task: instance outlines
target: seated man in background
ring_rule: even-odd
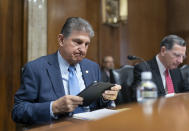
[[[189,85],[184,82],[180,71],[177,67],[182,63],[186,56],[186,43],[184,39],[176,35],[169,35],[165,37],[164,37],[160,45],[160,51],[152,60],[148,61],[147,60],[147,64],[144,62],[137,64],[134,68],[134,81],[132,85],[132,95],[135,100],[136,100],[136,90],[137,86],[141,80],[141,72],[146,71],[151,71],[152,73],[152,77],[153,83],[154,81],[157,86],[158,92],[158,96],[163,96],[167,94],[174,93],[178,93],[182,92],[189,91]]]
[[[22,73],[21,83],[21,87],[16,93],[14,98],[15,102],[12,113],[12,117],[14,121],[21,123],[32,124],[37,124],[51,122],[52,120],[67,116],[71,116],[72,114],[90,111],[106,107],[111,106],[113,102],[111,101],[116,99],[118,92],[121,88],[119,85],[113,86],[110,90],[106,90],[99,99],[93,102],[90,106],[84,107],[79,107],[83,102],[83,98],[76,95],[86,88],[95,81],[101,81],[101,74],[99,66],[95,63],[85,58],[90,42],[91,38],[94,36],[94,32],[90,24],[85,20],[81,18],[77,17],[71,17],[73,18],[68,18],[63,27],[61,33],[58,37],[59,48],[57,52],[51,55],[44,56],[37,59],[26,64]]]
[[[115,80],[113,72],[114,66],[114,60],[112,56],[106,56],[103,58],[101,71],[102,81],[104,82],[108,82],[116,84],[114,83],[116,83]]]
[[[132,83],[133,74],[133,70],[132,66],[126,65],[121,68],[117,69],[114,69],[114,58],[111,56],[106,56],[103,58],[101,71],[102,77],[102,81],[107,82],[108,82],[121,85],[122,89],[119,92],[116,100],[115,101],[116,105],[124,104],[127,103],[131,102],[130,87]]]

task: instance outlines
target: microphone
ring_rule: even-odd
[[[148,63],[142,58],[137,56],[129,55],[126,57],[130,60],[139,60],[143,62],[144,62],[144,63],[146,66],[148,71],[151,71],[151,69]]]
[[[141,60],[143,61],[144,59],[141,58],[136,56],[130,55],[129,55],[126,57],[130,60],[138,60],[136,59]]]

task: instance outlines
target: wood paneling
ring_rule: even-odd
[[[121,66],[129,63],[128,58],[127,60],[127,56],[130,54],[128,53],[129,47],[128,49],[129,41],[129,37],[128,26],[128,22],[125,23],[120,25],[120,30],[121,30],[120,34],[119,38],[120,36],[120,64]]]
[[[100,7],[99,0],[95,0],[91,1],[87,0],[68,0],[70,1],[64,0],[52,0],[54,1],[48,0],[48,54],[55,52],[58,49],[57,36],[60,32],[63,25],[68,17],[81,17],[89,21],[91,24],[95,32],[95,38],[93,38],[90,46],[88,51],[87,58],[91,59],[95,61],[98,61],[98,36],[98,27],[99,15]]]
[[[22,11],[23,17],[23,27],[22,25],[23,29],[23,33],[22,38],[23,36],[22,48],[22,52],[21,50],[22,56],[21,54],[22,60],[22,65],[26,63],[27,63],[28,60],[27,55],[28,53],[27,52],[28,48],[27,50],[28,46],[27,44],[28,42],[28,0],[24,0],[23,7],[23,13]]]
[[[161,39],[166,35],[167,29],[166,21],[167,19],[167,14],[166,1],[164,0],[141,0],[143,1],[135,0],[129,0],[128,3],[129,7],[128,8],[128,14],[129,12],[128,19],[129,40],[128,49],[128,53],[142,57],[147,60],[152,58],[157,52],[158,54]]]
[[[87,57],[88,58],[94,61],[99,62],[100,53],[99,48],[99,32],[100,16],[100,0],[86,0],[86,18],[92,26],[94,30],[95,34],[94,38],[92,40],[88,50]]]
[[[120,54],[119,56],[120,49],[119,44],[120,46],[120,41],[119,37],[120,33],[119,27],[112,27],[108,25],[101,24],[100,27],[100,32],[99,41],[100,45],[99,50],[101,54],[100,59],[101,61],[99,63],[101,62],[104,56],[109,55],[113,56],[116,67],[117,67],[120,59]]]
[[[21,62],[22,56],[21,58],[22,37],[22,23],[23,1],[17,0],[11,1],[13,0],[0,0],[0,30],[1,28],[0,35],[0,46],[1,44],[0,53],[0,99],[1,103],[0,110],[0,130],[5,131],[11,131],[15,129],[15,125],[12,120],[11,117],[11,113],[13,102],[13,98],[15,91],[19,88],[20,78],[20,72]]]
[[[48,16],[47,14],[48,22],[47,20],[48,28],[47,26],[48,32],[48,54],[53,53],[58,49],[57,37],[60,32],[62,27],[65,22],[65,20],[69,17],[74,17],[78,16],[84,18],[86,18],[86,0],[53,0],[54,1],[50,0],[47,1],[48,7]]]
[[[167,0],[168,16],[167,24],[168,26],[168,30],[170,33],[179,32],[188,32],[189,30],[189,17],[187,12],[189,12],[189,1],[187,0],[181,0],[183,1],[177,0]]]
[[[171,34],[176,34],[184,38],[187,42],[189,45],[189,21],[189,17],[187,12],[189,11],[189,1],[187,0],[181,0],[183,1],[175,0],[169,0],[167,1],[168,15],[167,25],[168,27],[168,32]],[[186,59],[184,62],[184,64],[189,64],[189,59]],[[188,44],[187,48],[189,48],[189,46]],[[187,49],[187,54],[189,53]]]

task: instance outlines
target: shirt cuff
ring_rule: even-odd
[[[116,107],[115,101],[111,101],[111,107]]]
[[[115,101],[111,100],[105,100],[102,96],[102,102],[109,103],[108,105],[111,107],[116,107]]]
[[[50,116],[55,119],[58,119],[58,116],[54,115],[53,111],[52,110],[52,105],[54,101],[51,101],[50,106]]]

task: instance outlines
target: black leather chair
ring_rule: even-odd
[[[180,68],[182,76],[185,82],[189,85],[189,65],[184,65]]]
[[[130,65],[125,65],[119,69],[114,70],[113,72],[115,80],[116,83],[122,86],[122,89],[120,91],[116,100],[116,104],[122,104],[131,102],[131,87],[134,77],[133,71],[134,67]]]

